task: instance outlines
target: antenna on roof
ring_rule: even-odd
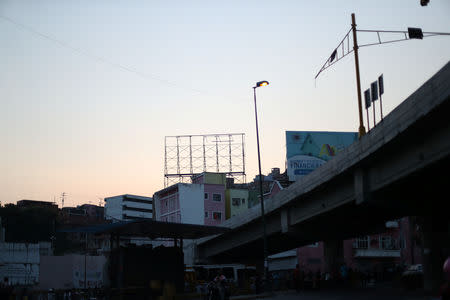
[[[66,197],[67,195],[64,191],[61,195],[62,209],[64,206],[65,195]]]

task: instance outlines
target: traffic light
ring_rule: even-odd
[[[410,39],[423,39],[423,33],[421,28],[413,28],[409,27],[408,30],[408,34]]]

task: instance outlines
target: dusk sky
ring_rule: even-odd
[[[353,55],[349,55],[314,79],[315,75],[351,27],[351,13],[356,13],[357,29],[405,30],[409,27],[420,27],[426,32],[450,32],[450,0],[433,0],[423,8],[419,0],[291,1],[92,1],[0,0],[0,200],[3,205],[25,199],[55,201],[60,205],[61,192],[67,193],[65,206],[87,203],[97,204],[105,197],[128,193],[149,196],[164,187],[164,136],[227,133],[246,133],[246,180],[251,181],[258,171],[253,96],[252,88],[258,80],[267,80],[271,85],[257,89],[262,169],[266,174],[275,166],[285,170],[285,131],[357,131],[359,122]],[[383,114],[389,113],[450,60],[450,35],[360,48],[361,83],[363,92],[382,73],[384,77]],[[376,33],[358,33],[359,43],[378,42]],[[381,35],[383,41],[404,36]],[[379,121],[379,107],[377,102],[377,121]]]

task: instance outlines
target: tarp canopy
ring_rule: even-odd
[[[224,227],[177,223],[173,223],[150,220],[134,220],[130,221],[124,221],[73,228],[60,228],[57,232],[76,233],[105,234],[113,234],[123,236],[144,237],[148,237],[152,239],[161,238],[173,238],[196,239],[212,235],[216,235],[230,231],[231,229]]]

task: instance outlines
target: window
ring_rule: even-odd
[[[242,204],[245,204],[245,198],[242,198]]]
[[[208,218],[208,211],[205,211],[205,218]]]
[[[204,193],[204,199],[208,199],[208,193]]]
[[[213,219],[216,220],[221,220],[221,214],[222,216],[221,212],[213,212]]]
[[[213,198],[212,200],[214,201],[221,202],[222,197],[221,196],[223,195],[219,194],[213,194]]]
[[[240,198],[232,198],[232,205],[235,206],[239,206],[240,204]]]
[[[355,248],[362,249],[368,249],[369,247],[369,237],[367,236],[363,236],[356,239]]]
[[[308,258],[307,261],[309,264],[321,264],[322,262],[320,258]]]
[[[393,250],[397,248],[396,245],[395,240],[390,236],[380,236],[380,248],[386,250]]]
[[[402,236],[400,239],[400,249],[405,249],[406,247],[406,242],[404,238]]]

